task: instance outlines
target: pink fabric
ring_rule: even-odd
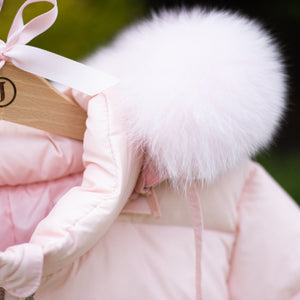
[[[104,95],[100,95],[89,100],[89,114],[84,144],[83,164],[85,168],[81,185],[81,175],[68,176],[70,171],[81,167],[81,163],[73,163],[74,168],[69,168],[68,162],[63,174],[66,178],[48,183],[44,182],[33,184],[27,186],[13,187],[9,190],[4,185],[2,191],[10,196],[13,202],[22,201],[19,199],[25,196],[26,200],[23,204],[27,208],[23,212],[9,210],[9,214],[17,214],[16,220],[9,219],[10,224],[15,225],[21,223],[20,229],[9,230],[11,235],[16,234],[22,242],[26,238],[31,237],[27,242],[43,249],[44,265],[40,264],[43,269],[43,275],[46,276],[71,263],[92,247],[96,242],[107,230],[110,225],[120,212],[130,195],[136,182],[141,166],[127,143],[127,138],[118,117]],[[27,167],[21,171],[36,174],[41,171],[40,166],[44,161],[59,160],[62,152],[57,150],[64,144],[64,139],[59,139],[54,147],[56,151],[36,155],[34,164]],[[72,143],[68,145],[66,157],[75,157],[81,161],[82,157],[72,152],[80,149],[72,147]],[[41,174],[48,179],[54,175],[55,168],[49,167],[47,174]],[[35,145],[35,140],[39,141],[43,133],[39,132],[32,136],[31,143]],[[9,165],[13,169],[20,170],[17,165],[18,159],[15,163],[11,160],[3,166]],[[6,243],[18,242],[14,236],[3,244],[2,248],[6,247]],[[14,289],[7,288],[11,295],[19,296]],[[0,276],[5,277],[6,269],[0,268]],[[45,138],[50,149],[53,141]],[[30,182],[30,178],[25,177],[25,183]],[[28,129],[30,136],[35,130]],[[39,150],[43,150],[43,143],[41,143]],[[12,202],[3,197],[3,201]],[[30,215],[32,220],[26,217]],[[30,237],[32,230],[34,234]],[[24,297],[29,295],[23,293]]]
[[[41,182],[58,179],[73,174],[83,172],[84,168],[82,160],[83,147],[81,142],[43,132],[39,130],[4,121],[0,121],[0,133],[1,137],[0,142],[1,151],[0,162],[1,167],[0,178],[0,185],[3,186],[7,185],[12,186]]]
[[[242,300],[255,299],[272,300],[291,299],[300,289],[300,262],[299,258],[300,248],[300,212],[298,207],[278,185],[260,166],[254,165],[251,170],[249,178],[245,186],[239,206],[240,216],[235,247],[233,254],[231,275],[229,279],[229,288],[233,299]]]
[[[297,296],[296,294],[291,300],[299,300],[300,298],[300,290],[298,294],[297,292]]]
[[[197,288],[197,299],[210,300],[251,300],[273,300],[298,299],[300,283],[300,263],[298,259],[300,234],[299,209],[274,181],[256,164],[246,162],[208,186],[195,183],[195,189],[185,196],[166,181],[151,180],[161,214],[161,218],[154,218],[152,214],[143,214],[123,209],[136,185],[143,163],[142,155],[130,144],[122,123],[116,110],[117,99],[108,99],[104,94],[90,99],[78,92],[69,91],[82,107],[88,107],[87,130],[83,146],[79,143],[14,124],[2,122],[1,139],[0,204],[6,209],[0,211],[2,228],[0,262],[0,286],[4,286],[10,298],[30,296],[35,291],[35,300],[128,299],[195,299],[195,284]],[[148,205],[147,213],[152,211],[144,197],[136,197],[137,206]],[[189,206],[190,198],[194,210]],[[142,189],[147,185],[145,180]]]
[[[83,158],[85,169],[81,187],[75,187],[62,197],[50,214],[38,225],[31,239],[32,243],[43,245],[45,253],[45,261],[44,274],[49,274],[73,261],[87,251],[103,235],[120,212],[133,190],[140,168],[139,162],[135,159],[126,139],[122,126],[104,95],[99,95],[89,101],[87,128],[84,140],[84,151]],[[49,235],[53,239],[44,239]],[[93,227],[93,234],[88,234]],[[70,211],[69,207],[75,208]]]
[[[24,297],[24,295],[30,295],[34,293],[39,286],[42,274],[43,258],[43,251],[41,247],[37,245],[27,244],[22,244],[7,249],[4,253],[0,253],[0,286],[4,288],[15,296],[20,297]]]
[[[114,300],[121,299],[147,300],[166,299],[194,299],[195,294],[194,269],[194,251],[193,230],[187,227],[165,226],[154,226],[150,224],[135,224],[128,222],[116,221],[112,226],[107,234],[89,251],[68,267],[48,277],[34,296],[36,300],[65,299],[86,299],[95,300],[110,299]]]
[[[140,204],[146,202],[142,201],[135,201],[141,196],[146,198],[149,205],[149,207],[154,218],[161,218],[161,213],[156,194],[154,188],[159,182],[164,180],[160,179],[155,170],[148,167],[142,171],[137,182],[134,192],[131,196],[128,203],[121,212],[134,213],[143,213],[144,207]],[[202,214],[200,204],[200,200],[198,195],[196,186],[192,185],[192,186],[188,188],[188,196],[192,214],[195,244],[195,294],[196,300],[202,300],[201,264],[202,260],[202,237],[203,233]],[[145,213],[148,214],[148,210]]]
[[[68,190],[77,185],[81,185],[82,175],[83,174],[79,173],[51,181],[15,186],[8,186],[0,187],[0,218],[1,222],[0,231],[0,250],[3,251],[7,248],[14,245],[28,242],[38,223],[47,216],[57,202]]]

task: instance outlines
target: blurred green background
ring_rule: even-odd
[[[184,1],[168,0],[164,1],[134,0],[58,0],[59,15],[55,23],[49,30],[33,40],[30,44],[76,60],[83,58],[98,47],[107,44],[122,28],[140,18],[148,15],[151,10],[158,10],[163,7],[168,8],[182,6],[191,6],[196,4],[208,6],[238,10],[265,23],[267,28],[274,32],[281,43],[285,57],[287,57],[288,72],[290,76],[290,83],[289,106],[286,118],[277,139],[271,149],[256,158],[300,205],[300,177],[299,173],[300,167],[299,136],[299,94],[299,60],[297,59],[299,51],[300,18],[300,1],[260,1],[260,4],[249,1],[219,1],[215,0],[205,1]],[[9,28],[18,9],[23,4],[24,0],[5,0],[0,17],[0,38],[5,41]],[[49,3],[36,3],[29,6],[24,13],[25,22],[52,7]]]
[[[86,55],[98,46],[108,42],[114,35],[119,30],[143,14],[144,10],[143,2],[138,0],[63,0],[58,0],[58,16],[56,21],[52,27],[46,32],[34,39],[30,44],[45,49],[72,59],[79,59]],[[0,17],[0,38],[6,41],[7,34],[16,13],[25,0],[4,0],[2,11]],[[24,11],[24,20],[27,21],[39,14],[46,11],[52,7],[51,3],[43,2],[30,4]]]

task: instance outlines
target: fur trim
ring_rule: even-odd
[[[160,174],[167,173],[171,179],[189,181],[195,179],[212,181],[220,174],[229,170],[245,159],[255,154],[270,143],[283,112],[285,104],[285,77],[279,51],[271,38],[257,23],[239,15],[221,11],[206,11],[196,8],[191,10],[163,12],[149,20],[136,24],[121,34],[111,47],[99,51],[88,60],[88,64],[120,77],[121,83],[107,93],[112,97],[117,97],[120,111],[127,122],[130,139],[145,148],[149,158],[157,165]]]

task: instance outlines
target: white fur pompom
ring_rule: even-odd
[[[156,164],[160,173],[166,172],[171,179],[189,181],[195,179],[210,181],[269,144],[282,115],[285,104],[285,77],[279,52],[268,34],[256,23],[238,15],[220,11],[207,12],[198,8],[191,10],[164,12],[147,21],[142,22],[133,26],[119,36],[112,46],[100,51],[90,58],[86,63],[119,77],[121,81],[119,85],[108,92],[109,96],[118,98],[120,110],[127,123],[130,138],[145,149],[149,158]]]

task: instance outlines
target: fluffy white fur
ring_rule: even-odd
[[[240,162],[268,145],[280,120],[285,104],[285,77],[278,49],[270,37],[258,24],[239,15],[221,11],[207,12],[198,8],[188,11],[165,11],[149,20],[136,24],[122,33],[110,47],[99,51],[87,60],[88,64],[120,77],[121,81],[119,85],[108,92],[111,97],[118,97],[119,108],[128,125],[128,130],[132,141],[144,147],[150,159],[156,164],[160,173],[166,172],[171,179],[189,181],[195,179],[211,181],[221,173],[228,171]]]

